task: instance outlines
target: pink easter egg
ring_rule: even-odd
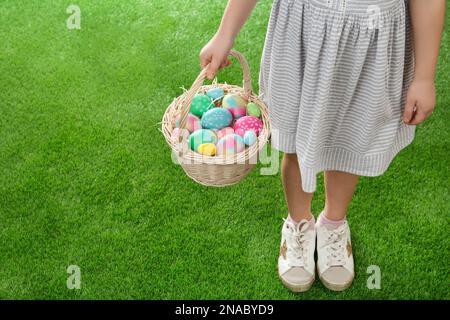
[[[244,137],[246,131],[244,129],[240,128],[239,128],[235,130],[235,133],[242,137]]]
[[[239,135],[242,136],[244,135],[246,131],[251,130],[255,131],[256,135],[258,136],[262,130],[263,128],[263,123],[259,118],[252,116],[245,116],[241,118],[240,118],[235,122],[234,127],[235,132]]]
[[[241,152],[245,150],[245,145],[243,139],[239,135],[233,134],[229,134],[218,141],[217,146],[217,154],[227,156],[236,154]]]
[[[236,133],[235,132],[233,128],[231,127],[227,127],[217,131],[217,135],[219,140],[227,135],[232,134]]]
[[[196,116],[190,113],[189,113],[187,118],[186,125],[185,129],[186,129],[191,133],[198,130],[202,128],[201,125],[201,119]],[[181,115],[178,115],[176,118],[176,127],[179,128],[180,126],[181,119]]]
[[[234,119],[238,119],[244,116],[246,116],[246,108],[242,107],[235,107],[237,108],[232,108],[228,109],[231,113],[232,114]]]

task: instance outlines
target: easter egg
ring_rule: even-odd
[[[226,127],[230,125],[233,119],[232,115],[227,109],[221,108],[214,108],[210,110],[209,110],[205,113],[204,114],[201,120],[201,124],[204,129],[221,129]]]
[[[247,103],[244,98],[237,94],[229,94],[224,96],[222,104],[224,108],[229,109],[231,108],[246,107]]]
[[[217,142],[217,136],[213,131],[204,129],[200,129],[192,133],[189,138],[189,145],[192,150],[196,151],[201,144],[211,143],[214,144]]]
[[[219,140],[225,136],[229,134],[234,134],[235,132],[233,128],[231,127],[226,127],[224,128],[223,128],[217,132],[217,135]]]
[[[221,88],[214,88],[207,91],[207,95],[211,100],[215,102],[222,99],[224,97],[225,93],[223,89]]]
[[[257,139],[256,133],[252,130],[250,130],[245,132],[243,139],[244,144],[248,146],[251,146],[256,143]]]
[[[217,144],[217,154],[227,156],[236,154],[241,152],[245,149],[245,145],[243,139],[239,135],[233,134],[229,134],[219,140]]]
[[[238,119],[244,116],[246,116],[247,111],[245,107],[238,107],[236,108],[232,108],[228,109],[233,116],[234,119]]]
[[[261,115],[261,111],[260,109],[255,103],[251,102],[247,105],[247,115],[252,116],[259,118]]]
[[[203,155],[212,156],[214,156],[216,153],[216,145],[212,143],[206,143],[198,146],[197,152]]]
[[[244,137],[246,131],[245,130],[241,128],[237,128],[235,131],[235,133],[242,137]]]
[[[194,115],[198,117],[202,117],[205,112],[215,107],[211,100],[207,95],[201,94],[196,94],[194,97],[190,106],[190,112]]]
[[[251,130],[255,131],[257,137],[263,128],[263,123],[259,118],[252,116],[246,116],[237,120],[234,125],[234,129],[237,134],[241,135],[243,133],[244,135],[247,131]]]
[[[182,136],[184,141],[188,141],[190,134],[190,132],[186,129],[175,128],[172,133],[171,135],[171,139],[174,141],[178,141],[179,137]]]
[[[187,117],[185,128],[186,129],[191,133],[199,129],[201,129],[201,119],[196,116],[190,113],[189,113]],[[181,119],[181,115],[178,115],[176,118],[176,127],[179,128],[180,126]]]

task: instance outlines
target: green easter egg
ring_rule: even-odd
[[[207,111],[215,107],[213,103],[210,98],[206,95],[202,94],[199,94],[195,95],[190,106],[190,112],[196,116],[201,118],[203,114]]]
[[[260,109],[255,103],[251,102],[247,105],[247,115],[257,117],[259,118],[261,115],[261,111]]]
[[[215,144],[217,141],[217,137],[216,133],[211,130],[204,129],[200,129],[192,133],[189,138],[189,145],[192,151],[197,151],[199,146],[203,144]]]

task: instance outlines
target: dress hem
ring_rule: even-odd
[[[301,174],[302,186],[303,192],[312,193],[316,191],[317,180],[316,175],[321,172],[326,171],[338,171],[345,172],[361,176],[372,177],[381,176],[386,172],[396,155],[414,141],[415,133],[415,126],[403,125],[399,130],[395,141],[390,149],[382,153],[367,155],[363,155],[337,147],[323,148],[318,156],[319,162],[316,166],[310,167],[302,164],[302,155],[296,150],[295,143],[295,134],[283,133],[273,127],[273,132],[271,144],[273,148],[285,153],[298,154],[299,165]]]

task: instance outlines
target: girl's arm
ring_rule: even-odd
[[[214,77],[219,69],[229,65],[228,55],[233,46],[235,38],[249,17],[255,6],[258,0],[229,0],[219,28],[216,34],[202,50],[200,54],[200,59],[201,67],[204,68],[210,63],[207,74],[207,76],[211,81]]]
[[[444,25],[446,0],[410,0],[410,11],[412,22],[414,40],[415,70],[414,79],[409,89],[403,119],[406,124],[412,125],[416,125],[422,122],[431,115],[434,109],[436,101],[435,92],[435,80],[436,68],[439,52],[442,31]]]

